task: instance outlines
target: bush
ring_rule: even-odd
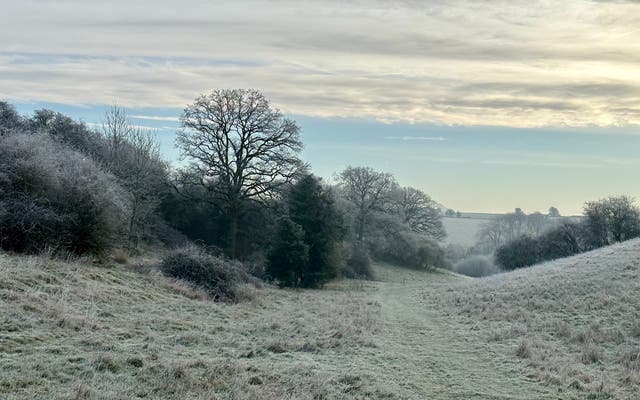
[[[467,258],[456,263],[453,267],[454,271],[461,274],[472,277],[482,277],[492,275],[498,273],[500,270],[488,257],[480,255],[476,255]]]
[[[423,236],[407,232],[401,232],[389,237],[385,243],[377,243],[374,247],[374,255],[379,259],[408,268],[425,270],[432,268],[449,268],[450,265],[446,258],[445,251],[434,241]]]
[[[635,204],[634,199],[627,196],[618,196],[585,203],[584,212],[587,218],[585,222],[588,234],[589,245],[593,248],[600,247],[634,238],[640,236],[640,208]]]
[[[498,248],[495,253],[495,259],[497,264],[506,270],[512,270],[536,264],[540,261],[539,254],[539,245],[537,239],[527,235],[524,235]]]
[[[584,229],[581,224],[573,223],[564,223],[559,226],[551,229],[541,235],[538,239],[538,256],[541,261],[544,261],[571,256],[585,251],[584,238]]]
[[[536,264],[542,262],[575,255],[590,249],[592,245],[589,227],[582,223],[565,222],[556,227],[549,229],[536,238],[528,236],[523,236],[500,247],[495,254],[496,262],[505,269],[510,270]]]
[[[347,245],[345,251],[347,254],[346,263],[342,270],[342,275],[347,278],[356,279],[374,279],[374,273],[371,264],[371,260],[365,245],[357,243]]]
[[[216,301],[236,301],[241,298],[243,291],[243,285],[251,281],[249,275],[244,271],[241,263],[210,255],[195,246],[190,246],[177,249],[172,251],[163,258],[160,269],[165,275],[186,281],[207,290]]]
[[[113,176],[103,171],[88,157],[62,145],[45,136],[16,134],[0,138],[0,216],[0,247],[10,251],[34,253],[48,249],[54,252],[90,253],[101,256],[109,249],[120,242],[124,221],[128,215],[127,200],[128,193],[121,188]]]
[[[420,261],[420,265],[425,269],[435,268],[450,269],[451,265],[447,258],[444,250],[436,241],[429,239],[425,240],[421,240],[419,244],[418,253],[418,257]]]
[[[473,249],[465,247],[461,245],[449,243],[444,249],[446,257],[449,262],[454,264],[468,257]]]

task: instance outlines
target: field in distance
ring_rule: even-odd
[[[445,240],[445,244],[453,244],[465,247],[470,247],[474,245],[478,238],[478,234],[484,224],[491,220],[497,214],[483,214],[475,213],[471,214],[463,213],[461,217],[442,217],[443,224],[447,233],[447,237]]]

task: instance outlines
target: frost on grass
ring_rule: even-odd
[[[0,399],[48,398],[118,399],[125,398],[262,399],[393,398],[394,394],[378,384],[370,376],[351,371],[338,363],[342,360],[350,360],[361,351],[374,348],[378,329],[379,304],[370,300],[364,293],[340,290],[322,291],[284,291],[267,287],[250,289],[258,292],[251,301],[233,305],[213,303],[203,292],[179,281],[168,279],[157,273],[140,273],[121,265],[98,267],[79,262],[65,263],[37,257],[12,257],[0,253],[0,357],[3,361],[0,371]]]
[[[640,398],[640,370],[636,351],[640,351],[640,259],[640,241],[635,240],[577,256],[479,280],[461,280],[440,291],[425,293],[424,297],[430,307],[439,308],[460,326],[468,327],[467,335],[478,340],[484,340],[499,352],[520,359],[538,380],[558,388],[558,392],[572,392],[578,397],[635,399]]]

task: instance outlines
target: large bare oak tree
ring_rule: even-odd
[[[178,134],[177,143],[181,149],[183,157],[192,161],[191,165],[199,184],[205,186],[211,195],[211,200],[223,205],[230,218],[230,236],[229,255],[235,258],[238,224],[247,201],[263,201],[273,195],[275,191],[294,177],[301,164],[296,154],[303,148],[299,136],[299,128],[293,120],[286,118],[276,109],[272,109],[268,101],[261,92],[255,90],[225,89],[201,96],[185,108],[180,120],[182,128]]]

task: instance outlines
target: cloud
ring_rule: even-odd
[[[412,141],[422,141],[439,142],[446,141],[447,139],[443,137],[438,137],[418,136],[386,136],[385,139],[390,140]]]
[[[186,0],[177,5],[169,0],[131,2],[118,0],[106,3],[71,0],[56,2],[25,0],[4,5],[0,37],[0,97],[21,101],[118,104],[136,107],[183,107],[200,94],[214,88],[258,87],[283,111],[300,115],[375,119],[381,121],[425,122],[448,125],[491,125],[516,127],[569,126],[640,126],[640,29],[640,5],[636,2],[595,2],[583,0],[556,2],[497,1],[490,4],[476,1],[383,1],[359,2],[317,1],[300,4],[289,0],[275,2],[251,1],[241,3]]]
[[[153,127],[145,125],[141,125],[131,124],[130,127],[136,129],[138,129],[144,131],[158,131],[163,130],[163,128]],[[102,123],[85,122],[86,125],[91,128],[99,131],[104,128]]]
[[[162,121],[179,122],[179,118],[177,117],[156,116],[142,115],[133,115],[129,118],[136,119],[147,120],[158,121]]]

